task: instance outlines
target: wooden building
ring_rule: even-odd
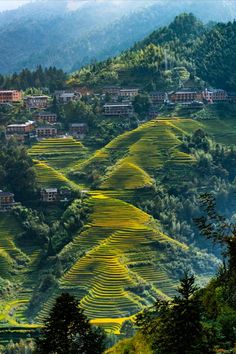
[[[36,95],[34,96],[26,96],[24,99],[24,103],[26,108],[31,109],[43,109],[47,108],[49,101],[49,97],[45,95]]]
[[[59,201],[59,193],[57,188],[43,188],[45,189],[41,189],[41,201],[48,203],[51,203]]]
[[[63,104],[67,104],[67,103],[80,100],[82,97],[81,93],[78,91],[69,92],[65,91],[55,91],[55,95],[57,102]]]
[[[44,111],[40,112],[39,112],[34,115],[36,121],[40,123],[46,123],[53,124],[57,123],[57,114]]]
[[[168,94],[169,98],[170,101],[174,103],[179,103],[197,101],[202,101],[202,92],[192,89],[184,89],[178,91],[172,92]]]
[[[34,130],[34,121],[28,121],[28,122],[21,124],[23,123],[19,123],[11,124],[6,127],[6,132],[8,135],[17,134],[24,134],[29,133]]]
[[[166,100],[167,102],[168,97],[166,93],[164,92],[163,92],[154,91],[149,94],[151,103],[153,104],[151,105],[160,105],[165,103]]]
[[[105,104],[104,107],[104,114],[107,116],[131,116],[134,114],[134,110],[132,104],[128,102],[129,103],[113,103]]]
[[[137,88],[131,88],[129,89],[121,89],[119,90],[119,94],[118,94],[120,97],[132,99],[133,98],[139,94],[139,89]]]
[[[16,90],[0,90],[0,103],[11,103],[18,102],[22,100],[22,95],[20,91]]]
[[[228,99],[228,95],[226,91],[222,89],[205,89],[202,93],[203,99],[209,103],[220,102],[226,102]]]
[[[9,192],[3,192],[1,189],[0,191],[0,211],[5,211],[9,210],[16,204],[14,198],[14,194]]]
[[[39,138],[46,138],[53,137],[57,136],[58,133],[58,129],[56,127],[52,126],[40,126],[42,127],[37,127],[36,130],[36,136]]]
[[[70,123],[69,131],[72,136],[76,138],[83,139],[88,132],[88,125],[85,123],[72,123],[71,125]]]

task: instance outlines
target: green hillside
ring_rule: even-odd
[[[192,80],[191,85],[197,86],[202,85],[201,79],[213,86],[229,90],[235,90],[234,68],[235,56],[235,42],[236,22],[230,22],[226,24],[221,23],[213,25],[206,26],[193,15],[184,13],[176,17],[174,21],[168,26],[158,29],[152,33],[142,41],[138,42],[134,47],[113,58],[110,58],[106,61],[93,64],[83,68],[72,76],[69,82],[76,85],[89,85],[93,87],[104,86],[104,84],[113,84],[137,86],[148,91],[155,89],[161,90],[166,89],[173,89],[186,82],[190,79]],[[209,51],[209,42],[211,42],[211,47]]]
[[[194,161],[193,157],[183,152],[179,148],[181,141],[178,139],[186,132],[178,126],[179,119],[172,120],[156,120],[146,123],[140,127],[130,132],[125,133],[112,141],[105,147],[96,153],[89,159],[81,164],[75,166],[71,171],[72,175],[78,170],[86,172],[86,176],[90,176],[93,170],[97,169],[100,176],[101,184],[101,189],[121,189],[120,185],[132,190],[140,187],[150,186],[152,175],[156,171],[166,167],[170,167],[174,170],[180,167],[183,173]],[[112,166],[109,165],[112,160]],[[123,182],[126,181],[126,186]]]
[[[37,268],[40,251],[39,247],[32,242],[24,243],[22,241],[19,237],[23,230],[15,217],[7,215],[0,214],[0,275],[1,291],[3,295],[0,308],[0,328],[15,327],[28,329],[36,327],[34,325],[30,325],[26,317],[25,311],[26,311],[28,303],[33,292],[33,289],[37,276],[35,272]]]
[[[42,160],[48,163],[52,168],[63,169],[70,167],[74,162],[79,160],[83,158],[86,152],[85,147],[79,142],[70,137],[68,138],[56,138],[44,139],[35,145],[30,149],[29,148],[29,153],[33,158],[37,159]]]
[[[118,333],[123,322],[152,303],[157,295],[165,298],[174,295],[176,278],[167,265],[170,261],[168,248],[181,259],[189,252],[193,258],[204,257],[205,253],[198,250],[198,255],[191,246],[179,241],[171,234],[167,236],[162,230],[162,225],[155,220],[149,215],[132,204],[134,199],[141,198],[154,184],[153,176],[167,168],[174,171],[174,181],[181,177],[182,182],[188,178],[188,174],[195,162],[194,157],[181,151],[181,137],[190,130],[194,131],[201,124],[190,120],[175,119],[156,120],[149,122],[130,132],[125,133],[112,141],[104,148],[94,153],[87,160],[70,164],[70,168],[61,169],[63,157],[66,159],[67,154],[61,154],[61,164],[52,169],[50,157],[37,164],[44,166],[45,174],[41,178],[57,187],[63,183],[73,183],[86,184],[90,196],[86,203],[91,211],[89,218],[81,232],[74,234],[73,241],[67,244],[60,252],[59,258],[64,259],[71,257],[75,260],[59,279],[58,287],[50,293],[40,306],[36,321],[42,320],[58,294],[64,291],[70,291],[81,299],[81,303],[86,313],[94,323],[102,325],[108,330]],[[45,144],[44,157],[51,149],[50,144]],[[212,257],[210,262],[213,269],[217,261]],[[208,277],[211,268],[207,268],[204,276]],[[30,150],[31,154],[38,149],[37,145]],[[95,177],[91,185],[91,176]],[[186,122],[187,131],[183,130]],[[55,179],[49,180],[55,174]]]
[[[219,143],[233,142],[235,138],[235,121],[211,120],[198,121],[190,119],[172,118],[150,121],[129,132],[120,135],[103,148],[90,155],[82,145],[70,139],[60,140],[44,140],[32,147],[29,152],[35,159],[38,182],[40,186],[59,187],[65,184],[76,190],[81,185],[86,186],[88,198],[83,201],[90,212],[82,227],[73,230],[73,237],[64,244],[58,254],[58,259],[63,265],[52,287],[41,296],[30,320],[39,325],[52,306],[56,297],[63,292],[68,291],[80,298],[82,307],[93,323],[101,325],[108,331],[119,333],[123,322],[128,319],[132,320],[135,315],[147,306],[154,303],[156,297],[169,298],[175,294],[175,285],[178,279],[176,271],[185,267],[191,267],[203,282],[215,271],[218,261],[216,257],[208,253],[206,244],[203,248],[190,237],[182,238],[176,234],[174,226],[167,228],[165,217],[160,213],[161,219],[152,216],[148,209],[142,211],[142,203],[153,196],[159,200],[156,190],[157,179],[161,180],[161,188],[165,190],[167,183],[170,188],[182,187],[194,177],[194,169],[197,163],[195,155],[183,151],[183,138],[190,135],[200,128],[204,129]],[[2,326],[14,327],[19,315],[22,320],[18,322],[27,329],[27,319],[29,319],[28,305],[35,301],[35,293],[39,292],[41,275],[49,269],[53,270],[54,264],[47,261],[39,266],[39,249],[33,244],[22,247],[16,236],[20,233],[19,224],[8,220],[8,216],[0,215],[0,247],[1,278],[18,283],[14,298],[7,296],[2,311]],[[14,318],[9,319],[9,309],[15,308],[15,301],[19,301],[19,311],[14,311]],[[168,198],[175,204],[174,198],[167,189],[162,199]],[[9,222],[13,229],[9,234]],[[165,181],[166,172],[169,179]]]

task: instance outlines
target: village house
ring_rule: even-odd
[[[202,92],[192,89],[183,89],[178,91],[169,93],[169,100],[174,103],[179,103],[197,101],[202,101]]]
[[[226,102],[228,98],[227,92],[225,90],[221,89],[216,89],[208,90],[210,89],[205,89],[202,94],[204,100],[208,102],[208,103],[221,102]]]
[[[153,104],[151,105],[157,105],[164,104],[168,99],[167,93],[163,92],[154,91],[149,94],[151,103]]]
[[[55,96],[57,101],[62,104],[67,104],[67,103],[80,100],[82,97],[81,93],[78,91],[71,92],[63,91],[55,91]]]
[[[119,92],[118,96],[122,97],[123,98],[127,98],[131,99],[138,95],[139,93],[139,89],[135,88],[132,88],[128,89],[120,89]]]
[[[34,121],[29,121],[27,122],[22,124],[22,123],[11,124],[6,127],[6,132],[8,135],[17,134],[24,134],[29,133],[34,130]]]
[[[36,95],[34,96],[26,96],[24,99],[24,103],[26,108],[31,109],[43,109],[47,108],[49,100],[49,97],[45,95],[40,95],[36,96]]]
[[[58,133],[58,129],[56,127],[52,126],[40,126],[42,127],[37,127],[36,130],[36,136],[39,138],[46,138],[53,137],[57,136]]]
[[[43,188],[45,189],[41,189],[41,201],[48,203],[51,203],[59,201],[59,193],[57,188]]]
[[[18,102],[22,100],[22,95],[20,91],[14,90],[1,90],[0,93],[0,103],[11,103]]]
[[[16,204],[14,198],[14,194],[9,192],[3,192],[1,189],[0,192],[0,212],[9,210]]]
[[[88,125],[85,123],[72,123],[71,125],[70,123],[69,131],[72,136],[76,138],[83,139],[88,132]]]
[[[102,92],[103,94],[116,95],[118,96],[120,92],[121,88],[122,87],[114,86],[104,86]]]
[[[132,116],[134,113],[133,107],[131,103],[129,102],[127,103],[108,103],[104,105],[104,114],[107,116]]]
[[[40,123],[46,123],[53,124],[57,123],[57,114],[43,111],[41,112],[36,113],[34,117],[35,117],[36,121]]]

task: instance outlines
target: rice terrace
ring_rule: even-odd
[[[45,298],[33,320],[34,326],[40,325],[41,320],[52,304],[56,296],[62,291],[70,291],[81,299],[81,305],[93,323],[101,324],[107,330],[117,333],[125,320],[130,319],[147,306],[153,303],[157,295],[167,299],[175,294],[175,281],[167,267],[169,252],[179,252],[183,258],[191,250],[190,246],[175,240],[174,235],[167,235],[162,232],[159,224],[149,215],[135,206],[135,201],[145,195],[152,184],[154,171],[161,173],[163,168],[171,169],[173,184],[181,177],[182,182],[187,178],[194,163],[194,157],[179,150],[180,139],[183,134],[188,134],[204,124],[188,119],[154,120],[144,124],[132,132],[125,133],[111,142],[105,147],[91,154],[80,143],[76,143],[71,139],[46,139],[30,148],[29,153],[35,160],[38,182],[42,185],[58,187],[68,185],[75,189],[84,183],[89,197],[86,201],[91,211],[89,218],[79,234],[74,234],[73,239],[59,252],[59,258],[73,255],[73,264],[62,274],[57,288]],[[33,245],[26,249],[15,243],[13,237],[9,238],[9,230],[6,226],[7,220],[1,214],[1,277],[13,279],[17,286],[18,302],[8,301],[2,308],[1,322],[3,328],[28,328],[27,319],[27,304],[30,300],[31,294],[27,286],[32,285],[37,275],[37,247]],[[95,168],[102,170],[102,180],[97,182],[97,189],[89,188],[89,183],[84,180],[76,182],[75,172],[89,172]],[[219,131],[214,130],[213,134],[219,139],[221,128],[219,123]],[[24,264],[24,269],[18,268],[19,258]],[[13,220],[14,230],[18,234],[17,222]],[[186,125],[187,131],[183,130]]]

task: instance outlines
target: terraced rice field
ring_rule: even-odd
[[[114,319],[119,319],[129,317],[142,310],[145,305],[152,304],[154,293],[166,298],[172,289],[172,284],[168,280],[168,276],[158,263],[158,251],[154,250],[154,244],[167,242],[174,247],[180,247],[187,251],[187,247],[162,234],[156,229],[150,216],[128,203],[101,195],[97,195],[90,198],[89,202],[94,210],[85,231],[76,237],[70,245],[63,251],[72,254],[77,250],[84,250],[85,254],[65,273],[60,282],[60,290],[73,290],[81,300],[81,304],[88,316],[92,319],[96,320],[104,318],[104,324],[112,323]],[[155,262],[147,266],[146,272],[152,272],[149,278],[142,272],[142,268],[128,268],[129,260],[135,252],[136,263],[145,261],[149,256],[151,251]],[[137,290],[140,285],[148,285],[151,293],[144,298],[139,295]],[[166,284],[166,288],[162,290],[157,286],[161,279]]]
[[[106,166],[113,161],[113,168],[105,174],[105,179],[101,184],[100,188],[113,190],[118,189],[138,189],[152,184],[152,176],[158,170],[164,167],[168,167],[173,169],[183,169],[195,162],[192,156],[182,152],[179,148],[181,142],[178,138],[184,134],[183,129],[175,124],[175,120],[155,120],[149,122],[130,132],[125,133],[112,141],[106,147],[102,149],[87,161],[74,167],[75,170],[89,171],[95,167],[101,168],[104,165],[104,173]]]
[[[99,168],[103,177],[98,190],[90,191],[90,197],[87,201],[91,211],[89,219],[81,232],[74,236],[73,241],[66,245],[59,256],[69,257],[75,261],[59,280],[59,286],[42,305],[35,321],[40,323],[48,313],[56,298],[61,292],[68,291],[77,296],[81,301],[81,305],[93,323],[101,325],[107,330],[118,334],[123,322],[154,302],[157,296],[167,298],[175,294],[175,282],[172,276],[165,268],[162,261],[166,256],[163,252],[163,246],[168,244],[168,249],[178,249],[187,256],[188,247],[161,232],[157,221],[153,220],[149,215],[132,205],[132,201],[137,193],[146,193],[141,188],[151,186],[153,182],[153,174],[165,167],[182,177],[194,162],[192,156],[182,153],[179,147],[181,142],[179,138],[184,134],[195,130],[204,123],[191,120],[172,119],[174,120],[157,120],[151,121],[130,132],[126,133],[115,139],[88,159],[82,162],[86,149],[72,139],[46,139],[35,145],[29,152],[35,159],[38,183],[43,187],[58,187],[65,185],[78,188],[67,176],[68,171],[90,172]],[[12,270],[16,269],[17,260],[23,257],[28,265],[23,269],[19,269],[19,282],[21,286],[16,305],[9,302],[2,311],[4,321],[9,324],[9,309],[14,312],[12,325],[18,323],[18,325],[26,322],[24,311],[31,296],[37,276],[39,250],[28,247],[21,249],[17,247],[11,234],[7,233],[9,221],[2,219],[0,214],[0,276],[10,278]],[[12,230],[13,234],[20,231]]]
[[[16,266],[16,262],[27,261],[27,256],[16,246],[15,241],[16,236],[19,231],[19,226],[13,218],[4,214],[0,214],[0,277],[8,279],[11,278],[11,274]]]
[[[36,261],[38,258],[40,251],[36,248],[25,244],[23,248],[18,244],[17,235],[22,232],[22,231],[18,223],[13,216],[0,213],[0,277],[9,281],[13,284],[18,285],[14,300],[11,298],[2,300],[0,308],[0,327],[11,326],[15,327],[17,326],[34,327],[27,324],[27,320],[24,313],[26,309],[32,293],[34,285],[34,273],[36,270]]]
[[[235,118],[228,118],[226,119],[219,119],[205,120],[199,121],[188,119],[178,119],[174,124],[178,127],[189,133],[191,133],[200,128],[206,131],[210,135],[219,143],[231,145],[235,144],[236,140],[236,122]]]
[[[75,184],[71,181],[65,177],[65,175],[46,164],[46,163],[38,161],[35,161],[36,175],[37,183],[42,187],[53,187],[58,188],[66,185],[71,187],[75,187]]]
[[[84,158],[86,151],[85,147],[79,142],[70,137],[66,138],[54,138],[44,139],[40,141],[40,142],[36,144],[29,150],[29,154],[35,159],[44,161],[52,167],[56,169],[65,169],[71,166],[76,162]]]

